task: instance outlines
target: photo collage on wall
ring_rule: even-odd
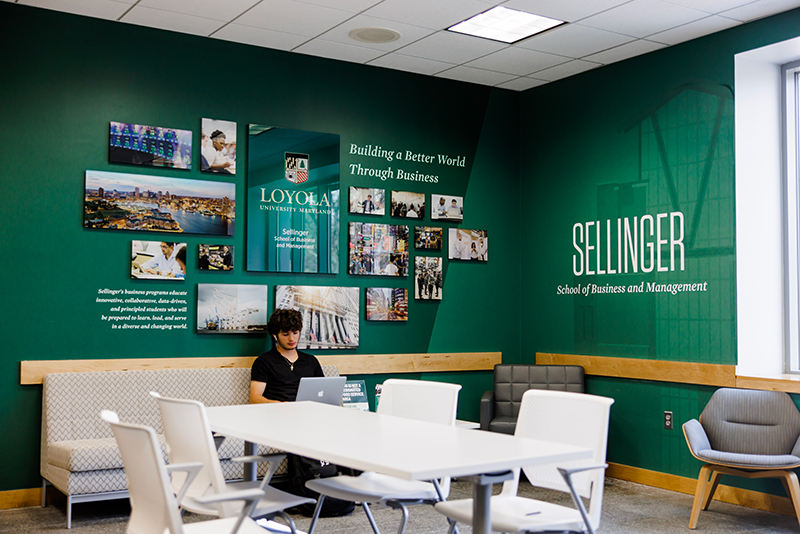
[[[431,194],[409,191],[386,191],[382,189],[352,186],[349,192],[349,213],[356,215],[387,215],[394,219],[416,219],[421,224],[412,228],[400,225],[380,224],[365,220],[349,223],[348,275],[382,275],[411,277],[414,300],[441,300],[443,295],[443,257],[424,255],[409,256],[409,241],[396,238],[408,232],[408,239],[413,240],[413,247],[420,255],[441,252],[445,246],[445,227],[424,225],[424,220],[449,223],[464,221],[464,197],[456,195]],[[407,299],[409,289],[397,287],[367,287],[366,292],[366,318],[370,321],[407,321],[409,316]],[[488,232],[484,230],[470,230],[451,227],[446,229],[448,260],[488,262]]]
[[[236,216],[236,184],[223,179],[237,174],[237,122],[202,117],[198,133],[200,142],[193,144],[193,130],[110,121],[109,125],[109,163],[153,167],[182,172],[191,171],[195,162],[202,173],[214,174],[222,180],[136,174],[119,169],[112,171],[86,170],[84,189],[84,228],[177,234],[162,241],[130,240],[130,279],[181,282],[197,273],[230,272],[237,268],[233,244],[224,241],[234,236]],[[250,124],[248,128],[248,235],[245,261],[247,271],[335,274],[339,272],[339,135]],[[346,200],[348,213],[366,219],[348,222],[347,275],[376,276],[411,284],[415,301],[443,299],[443,249],[451,261],[488,262],[488,231],[427,225],[426,221],[457,223],[464,221],[463,196],[351,186]],[[359,288],[295,286],[276,286],[275,308],[298,308],[308,321],[301,338],[305,348],[357,348],[360,307]],[[197,286],[197,333],[265,334],[267,318],[267,286],[200,282]],[[401,322],[409,320],[409,287],[365,287],[365,320]],[[414,220],[415,225],[377,221],[369,217]],[[184,237],[193,234],[214,238],[191,243]]]

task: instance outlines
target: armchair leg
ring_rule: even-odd
[[[798,482],[798,477],[794,471],[786,471],[781,478],[782,481],[792,502],[799,523],[800,521],[800,485]]]
[[[692,507],[689,525],[689,529],[696,529],[700,511],[702,507],[702,503],[704,499],[709,481],[709,476],[714,474],[709,465],[704,465],[701,469],[698,477],[698,481]]]
[[[703,498],[702,505],[702,509],[703,511],[707,510],[709,506],[715,492],[719,484],[722,475],[723,474],[716,470],[712,469],[711,477],[709,483],[706,487],[706,493]]]

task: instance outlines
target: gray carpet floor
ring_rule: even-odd
[[[602,518],[599,533],[605,534],[662,533],[689,534],[688,523],[692,501],[692,496],[609,478],[605,487]],[[73,507],[73,527],[71,531],[66,529],[65,501],[57,495],[53,498],[55,504],[42,508],[40,506],[0,511],[0,533],[27,533],[52,532],[82,534],[124,534],[130,508],[125,500],[78,504]],[[715,502],[700,517],[696,534],[763,533],[800,533],[800,526],[796,518]],[[371,530],[364,513],[358,506],[355,512],[346,517],[321,519],[314,534],[369,534]],[[407,534],[443,534],[447,532],[447,521],[429,506],[412,506]],[[394,534],[399,524],[399,512],[391,509],[374,507],[374,515],[382,534]],[[570,503],[569,497],[559,493],[536,489],[524,482],[520,486],[520,494],[553,502]],[[464,480],[452,483],[450,500],[471,497],[471,486]],[[309,520],[301,516],[295,516],[296,525],[302,530],[308,528]],[[204,520],[209,518],[186,513],[185,522]],[[471,528],[462,525],[458,528],[462,534],[470,534]]]

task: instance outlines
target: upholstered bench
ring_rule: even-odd
[[[199,400],[207,406],[246,404],[249,400],[250,368],[223,368],[218,369],[167,369],[163,370],[62,373],[45,375],[43,382],[41,460],[41,473],[43,480],[43,506],[45,506],[47,483],[51,484],[67,496],[67,528],[71,528],[72,503],[123,498],[128,498],[127,484],[120,455],[110,428],[98,417],[101,410],[108,409],[116,412],[122,421],[152,426],[160,436],[163,432],[157,403],[148,393],[154,390],[163,396]],[[229,480],[243,478],[243,465],[229,460],[244,453],[243,441],[235,439],[225,439],[218,451],[224,476]],[[338,376],[338,369],[333,366],[322,366],[326,376]],[[168,454],[162,437],[160,438],[165,461]],[[261,447],[258,453],[268,453],[274,450]],[[286,473],[286,465],[281,465],[277,474]],[[267,464],[260,467],[266,472]]]

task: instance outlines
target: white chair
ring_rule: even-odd
[[[279,454],[233,458],[234,461],[245,462],[266,461],[270,463],[268,471],[261,482],[257,481],[226,482],[221,469],[217,452],[218,445],[212,435],[204,405],[200,401],[161,397],[158,393],[150,392],[157,400],[161,415],[165,438],[168,447],[170,463],[201,463],[203,468],[185,489],[184,494],[178,502],[181,507],[194,513],[223,517],[237,516],[241,511],[241,504],[234,502],[216,502],[210,505],[202,502],[202,498],[211,495],[221,495],[231,491],[256,488],[263,491],[263,495],[249,515],[255,518],[280,516],[286,521],[292,533],[297,532],[293,520],[283,510],[308,503],[314,503],[313,499],[293,495],[267,485],[286,454]],[[173,488],[177,490],[183,484],[186,477],[173,475]]]
[[[400,509],[403,515],[398,532],[402,534],[407,523],[408,513],[406,505],[438,502],[445,499],[449,492],[450,478],[430,482],[405,480],[373,472],[365,472],[358,476],[339,476],[308,481],[305,486],[320,494],[308,534],[313,534],[325,496],[361,503],[375,534],[380,534],[368,504],[378,503]],[[454,426],[455,422],[458,396],[461,385],[417,380],[390,379],[384,382],[377,413]]]
[[[492,531],[511,532],[573,531],[594,533],[600,521],[610,409],[614,399],[578,393],[546,390],[530,390],[524,393],[514,436],[521,438],[531,438],[589,448],[593,451],[592,459],[524,467],[523,471],[532,485],[570,493],[576,508],[572,508],[517,496],[520,469],[515,470],[513,479],[505,482],[501,494],[491,497],[490,511]],[[435,509],[450,519],[460,523],[472,524],[473,499],[436,503]],[[581,497],[590,499],[589,511],[586,510]]]
[[[239,516],[184,525],[181,519],[176,497],[170,484],[169,473],[186,473],[187,486],[203,467],[198,463],[165,465],[155,432],[152,428],[141,425],[120,423],[116,413],[104,409],[100,417],[109,423],[120,450],[127,479],[131,505],[131,514],[127,527],[127,534],[151,534],[155,533],[186,534],[236,533],[243,534],[264,534],[264,530],[247,515],[263,494],[258,488],[210,496],[202,501],[208,505],[221,501],[243,500],[245,504]]]

